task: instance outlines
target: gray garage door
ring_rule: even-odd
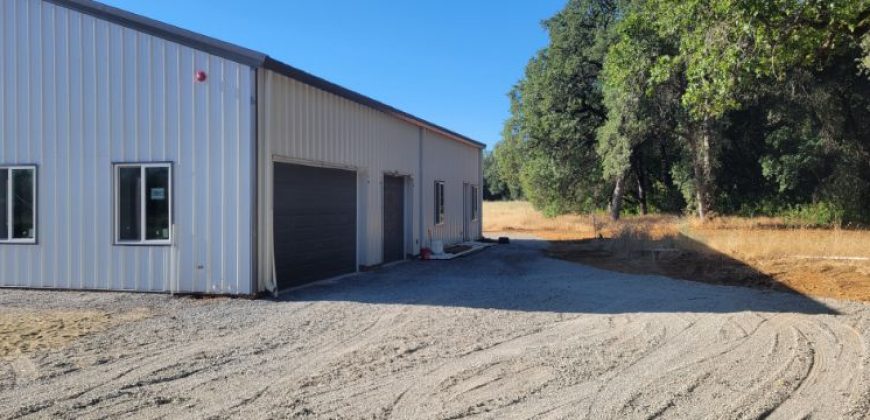
[[[404,177],[386,176],[384,178],[384,240],[383,244],[384,256],[384,263],[387,263],[404,259],[405,254],[404,245],[405,236],[404,231]]]
[[[276,162],[274,172],[274,233],[276,272],[279,291],[319,280],[355,272],[356,268],[356,173],[351,171],[304,166]]]

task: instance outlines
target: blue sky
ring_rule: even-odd
[[[539,22],[556,13],[566,0],[509,0],[497,1],[461,0],[102,0],[108,4],[266,53],[279,60],[491,145],[498,141],[503,123],[508,114],[509,104],[506,94],[522,75],[525,65],[537,50],[546,45],[547,37]]]

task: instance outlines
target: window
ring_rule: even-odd
[[[434,209],[435,213],[435,224],[438,225],[444,223],[445,217],[445,206],[444,191],[445,183],[442,181],[435,181],[435,199],[434,201],[435,205]]]
[[[0,166],[0,243],[36,243],[36,166]]]
[[[479,216],[478,186],[471,186],[470,191],[471,195],[470,200],[471,198],[471,216],[472,220],[477,220]]]
[[[116,164],[114,169],[115,189],[115,215],[116,223],[115,242],[121,244],[166,245],[171,244],[172,206],[172,172],[171,165],[167,163],[152,163],[148,164]]]

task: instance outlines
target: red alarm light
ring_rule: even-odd
[[[207,79],[207,74],[203,71],[197,71],[195,74],[195,80],[198,82],[205,82]]]

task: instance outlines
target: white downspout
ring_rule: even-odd
[[[264,139],[262,143],[262,164],[264,172],[264,201],[266,214],[265,227],[265,243],[269,253],[267,262],[270,270],[267,279],[267,288],[277,297],[278,293],[276,265],[275,258],[274,221],[273,201],[274,193],[274,159],[272,153],[272,123],[273,95],[274,85],[272,72],[266,71],[264,75],[263,87],[265,95],[263,106],[263,123],[259,130]]]

